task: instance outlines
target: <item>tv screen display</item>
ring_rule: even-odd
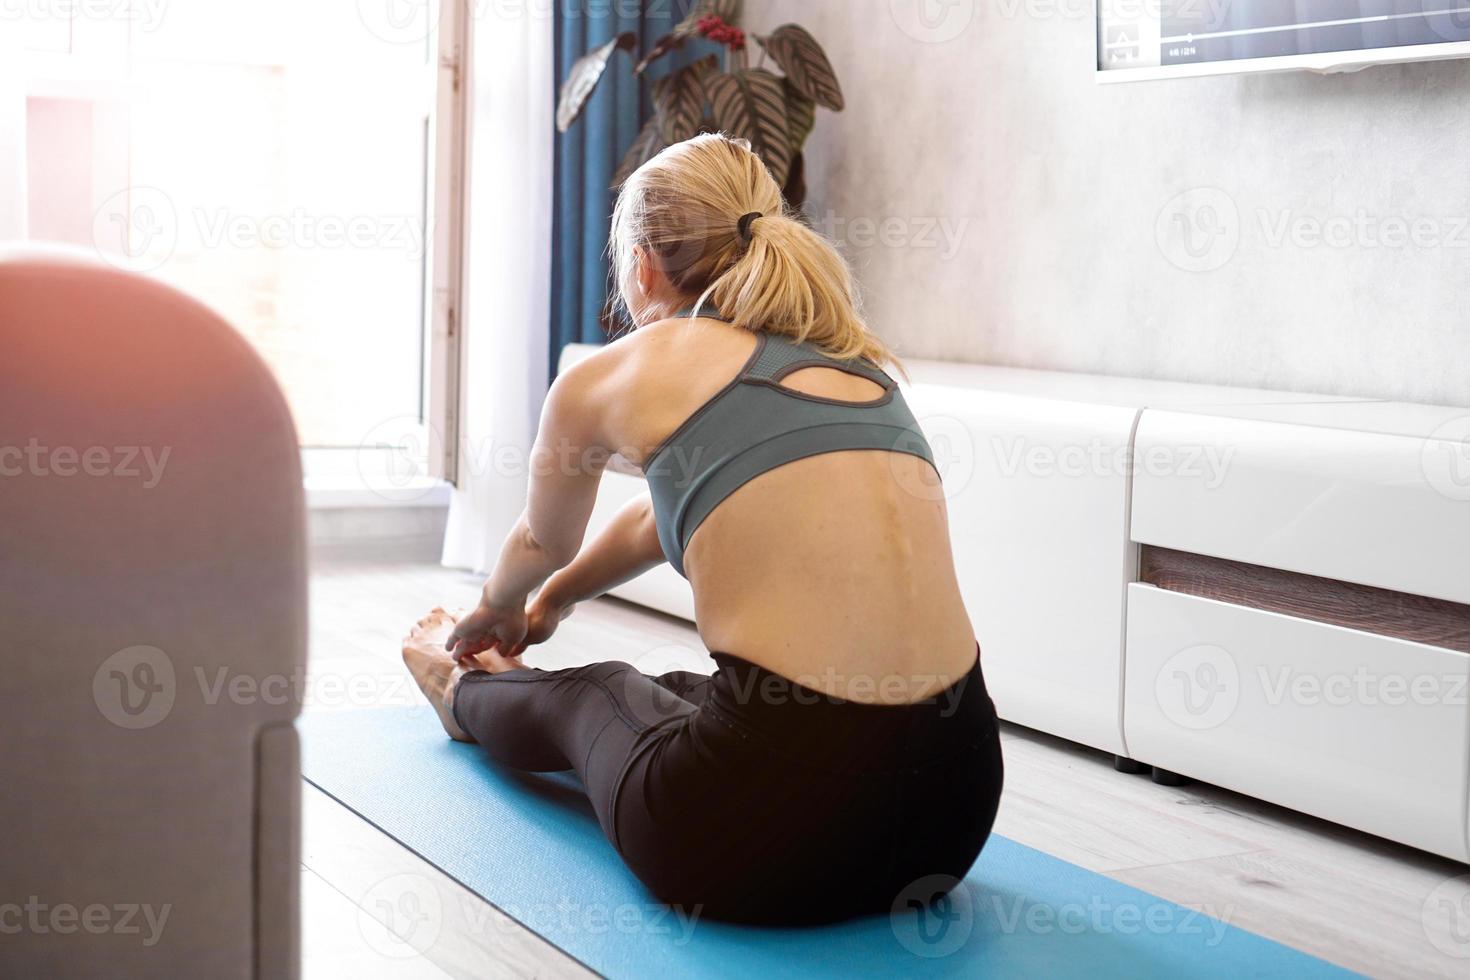
[[[1320,71],[1350,70],[1381,62],[1470,56],[1470,0],[1098,0],[1098,70],[1105,79],[1301,69]]]

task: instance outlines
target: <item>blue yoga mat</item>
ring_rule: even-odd
[[[961,888],[933,908],[903,907],[893,914],[821,928],[776,929],[733,926],[674,913],[655,903],[606,842],[574,776],[521,774],[498,767],[473,746],[450,742],[427,707],[307,712],[302,721],[304,773],[312,783],[544,938],[611,980],[653,977],[1090,977],[1303,978],[1350,975],[1318,959],[1005,839],[994,837]]]

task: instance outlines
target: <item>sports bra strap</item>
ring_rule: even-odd
[[[742,380],[779,384],[788,375],[807,368],[828,368],[859,376],[880,385],[886,391],[895,388],[892,378],[869,362],[860,360],[843,360],[833,357],[811,343],[799,344],[774,335],[764,333],[759,335],[757,348],[748,367],[741,376]]]
[[[779,384],[787,375],[806,368],[830,368],[865,378],[890,392],[897,385],[888,374],[866,360],[844,360],[833,357],[811,343],[798,343],[773,334],[759,333],[757,349],[738,380]],[[701,308],[686,307],[674,315],[675,319],[696,317],[731,322],[708,301]]]

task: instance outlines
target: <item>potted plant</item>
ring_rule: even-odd
[[[700,59],[652,83],[651,96],[656,112],[633,141],[615,175],[613,187],[618,189],[635,170],[666,147],[704,132],[719,132],[748,141],[782,187],[789,205],[799,208],[805,201],[803,148],[815,124],[817,106],[840,112],[845,104],[838,79],[824,51],[808,31],[795,24],[787,24],[766,35],[748,34],[737,25],[741,0],[701,0],[683,21],[658,41],[633,65],[634,76],[643,77],[652,64],[698,37],[721,44],[723,51]],[[619,50],[633,55],[638,45],[638,35],[627,31],[576,61],[561,89],[557,114],[558,131],[566,132],[577,120]],[[752,67],[748,36],[761,47],[760,60]],[[765,67],[767,58],[783,73],[779,75]]]

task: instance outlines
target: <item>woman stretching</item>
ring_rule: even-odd
[[[630,868],[660,900],[718,918],[779,923],[817,922],[888,910],[906,887],[929,875],[963,879],[989,835],[1001,791],[1002,763],[996,721],[954,572],[945,505],[930,449],[883,364],[893,359],[858,317],[848,268],[830,243],[784,213],[779,188],[745,142],[703,135],[665,150],[625,183],[614,214],[611,247],[622,299],[637,330],[561,375],[546,398],[526,512],[506,542],[477,609],[458,620],[436,609],[405,643],[404,658],[453,738],[476,742],[503,765],[529,771],[576,770],[606,835]],[[518,655],[549,637],[573,607],[666,561],[690,580],[699,631],[720,669],[711,677],[681,672],[650,678],[621,662],[548,672],[525,667]],[[602,470],[614,452],[643,468],[651,493],[624,509],[600,536],[582,546]]]

